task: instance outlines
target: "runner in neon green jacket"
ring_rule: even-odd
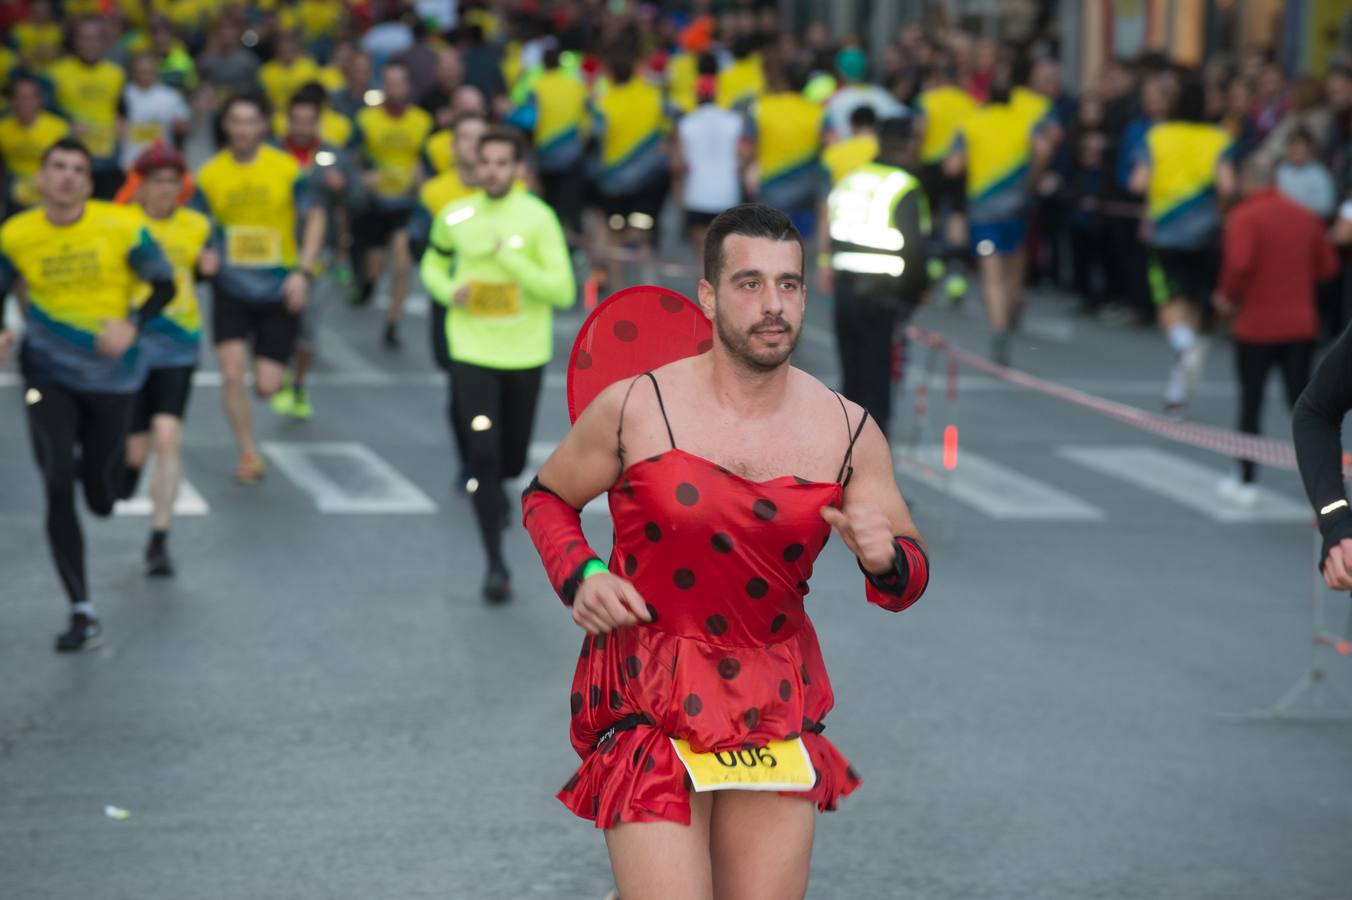
[[[468,481],[488,565],[482,593],[487,601],[498,604],[510,598],[510,578],[503,561],[500,538],[509,511],[502,481],[519,476],[525,467],[543,370],[553,353],[552,309],[571,307],[577,295],[573,269],[560,223],[551,209],[534,195],[511,189],[520,163],[519,139],[515,130],[490,129],[479,142],[476,176],[483,191],[448,205],[436,214],[420,269],[424,285],[435,300],[447,305],[446,332],[450,362],[452,422],[467,458]]]

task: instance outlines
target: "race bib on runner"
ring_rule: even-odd
[[[261,226],[228,226],[226,230],[226,262],[237,267],[252,268],[277,267],[281,265],[281,235],[278,229]]]
[[[469,293],[467,309],[471,315],[492,318],[508,318],[520,315],[520,292],[518,286],[511,282],[487,282],[471,281],[469,285]]]
[[[139,146],[152,143],[163,136],[165,131],[163,124],[159,122],[143,122],[131,124],[130,135],[132,144]]]
[[[690,778],[695,792],[723,790],[809,791],[816,783],[816,773],[802,739],[771,741],[764,747],[701,753],[695,753],[684,739],[671,738],[672,743]]]

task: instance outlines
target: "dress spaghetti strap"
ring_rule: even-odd
[[[623,465],[624,451],[622,438],[624,414],[631,393],[636,383],[645,376],[651,381],[664,422],[672,449],[676,449],[674,435],[668,418],[660,389],[656,380],[651,372],[644,372],[634,378],[626,391],[625,397],[622,403],[617,431],[617,447],[621,462]]]
[[[866,409],[858,425],[851,435],[848,413],[840,394],[834,392],[845,416],[849,441],[839,470],[835,480],[844,486],[848,483],[853,470],[851,465],[853,449],[869,417]]]

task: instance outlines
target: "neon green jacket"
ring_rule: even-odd
[[[420,270],[424,286],[435,301],[448,305],[447,334],[452,360],[498,369],[523,369],[543,366],[553,355],[552,309],[571,307],[576,295],[574,272],[562,229],[552,209],[531,193],[513,190],[497,201],[480,192],[446,206],[435,217]],[[485,286],[498,295],[493,304],[477,307],[475,298],[466,306],[454,306],[453,297],[462,286],[469,286],[477,294]]]

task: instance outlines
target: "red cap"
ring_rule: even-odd
[[[183,155],[176,149],[167,145],[162,141],[158,140],[138,156],[133,165],[133,170],[143,176],[160,169],[172,168],[183,174],[187,170],[187,166]]]

